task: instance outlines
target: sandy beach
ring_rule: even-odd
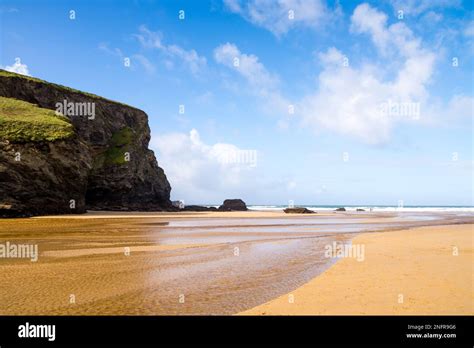
[[[432,226],[392,232],[361,234],[352,240],[352,244],[362,244],[366,246],[365,261],[359,262],[353,258],[344,258],[316,278],[299,288],[274,300],[242,313],[246,315],[423,315],[474,315],[473,268],[474,264],[473,251],[474,224],[466,225]]]
[[[280,212],[243,212],[163,213],[127,213],[93,212],[82,215],[53,216],[25,219],[0,219],[0,243],[38,245],[39,255],[37,262],[26,259],[0,258],[0,315],[166,315],[255,314],[457,314],[472,313],[472,241],[473,217],[469,215],[353,212],[321,212],[317,214],[291,215]],[[327,258],[324,247],[335,244],[352,245],[365,245],[365,260]],[[459,247],[459,256],[452,256],[453,246]],[[403,303],[397,303],[399,294],[403,294]],[[290,293],[294,303],[287,303]]]

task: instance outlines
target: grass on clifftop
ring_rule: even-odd
[[[125,106],[131,108],[136,109],[135,107],[119,102],[115,101],[96,95],[92,93],[82,91],[65,86],[53,83],[33,77],[25,75],[15,73],[0,69],[0,77],[15,78],[21,78],[23,79],[41,83],[52,86],[67,91],[81,94],[89,97],[94,99],[98,99]]]
[[[0,139],[4,139],[13,142],[26,142],[53,141],[68,138],[74,134],[74,129],[72,125],[66,117],[60,116],[51,110],[42,108],[30,103],[11,98],[0,97]]]
[[[39,82],[46,82],[46,81],[26,75],[19,74],[0,69],[0,76],[9,77],[18,77],[29,80]]]

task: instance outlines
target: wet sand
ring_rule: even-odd
[[[5,220],[0,220],[0,243],[37,244],[40,255],[37,263],[24,259],[0,259],[0,314],[7,315],[92,315],[235,314],[258,306],[304,285],[331,267],[335,261],[324,256],[324,247],[332,242],[347,243],[360,232],[388,230],[420,226],[473,221],[473,216],[460,217],[452,214],[423,216],[393,214],[335,213],[328,212],[312,215],[287,215],[281,212],[183,213],[111,213],[95,212],[84,215]]]
[[[352,244],[362,244],[366,246],[364,261],[360,262],[353,258],[343,258],[332,267],[311,281],[292,292],[242,313],[246,315],[424,315],[474,315],[473,267],[474,263],[474,225],[431,226],[393,232],[362,234],[352,240]]]

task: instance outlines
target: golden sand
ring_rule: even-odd
[[[381,233],[368,233],[360,235],[353,239],[351,243],[365,245],[365,260],[359,263],[355,258],[343,258],[321,275],[293,291],[252,309],[240,313],[246,315],[350,315],[449,315],[474,314],[473,257],[474,224],[465,225],[433,226]]]
[[[26,259],[0,258],[0,315],[86,315],[234,314],[265,302],[301,285],[319,273],[318,269],[324,267],[327,261],[315,262],[318,245],[334,240],[347,241],[350,237],[344,234],[317,238],[306,238],[314,233],[306,227],[298,230],[293,219],[306,219],[301,216],[289,216],[287,231],[271,224],[283,221],[284,213],[234,212],[193,213],[170,217],[168,213],[117,213],[102,212],[76,216],[48,217],[24,219],[0,219],[0,242],[38,245],[40,258],[36,263]],[[183,225],[173,226],[173,222],[181,221],[185,216],[188,220]],[[312,268],[313,275],[307,278],[308,267]],[[187,301],[180,303],[180,295],[185,295]],[[244,216],[250,219],[234,219],[239,216]],[[253,227],[247,227],[252,223],[258,223]]]
[[[287,215],[281,212],[250,212],[133,213],[92,212],[84,215],[0,220],[0,242],[24,243],[38,245],[40,257],[37,263],[26,259],[0,259],[0,315],[130,315],[233,314],[248,310],[247,314],[399,314],[457,314],[472,313],[472,217],[463,217],[457,220],[471,224],[418,228],[402,231],[367,233],[357,236],[352,242],[365,244],[365,261],[359,263],[354,259],[343,259],[333,265],[320,251],[329,243],[348,243],[354,235],[350,231],[362,222],[374,228],[408,228],[414,224],[447,224],[452,217],[448,214],[440,215],[438,220],[409,222],[411,215],[380,213],[359,214],[326,212],[313,215]],[[459,247],[459,256],[452,256],[453,246]],[[288,291],[294,296],[294,303],[288,304]],[[399,295],[403,295],[403,303],[398,303]],[[179,302],[183,293],[186,302]]]
[[[187,245],[160,245],[144,246],[122,247],[91,248],[72,249],[62,250],[46,251],[41,254],[42,257],[56,257],[60,258],[75,257],[92,255],[115,254],[122,254],[140,252],[163,251],[181,249],[196,247],[205,246],[205,244],[191,244]]]

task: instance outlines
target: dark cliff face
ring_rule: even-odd
[[[95,96],[61,86],[14,74],[0,74],[0,96],[25,101],[46,109],[57,110],[57,103],[72,105],[83,105],[88,102],[89,113],[83,111],[79,114],[71,115],[64,112],[74,127],[74,133],[70,138],[51,141],[14,141],[0,138],[0,216],[24,216],[67,213],[83,213],[86,209],[101,210],[168,210],[173,209],[169,199],[171,188],[163,170],[159,167],[153,152],[148,149],[150,134],[147,115],[143,111]],[[94,117],[89,111],[94,110]]]

